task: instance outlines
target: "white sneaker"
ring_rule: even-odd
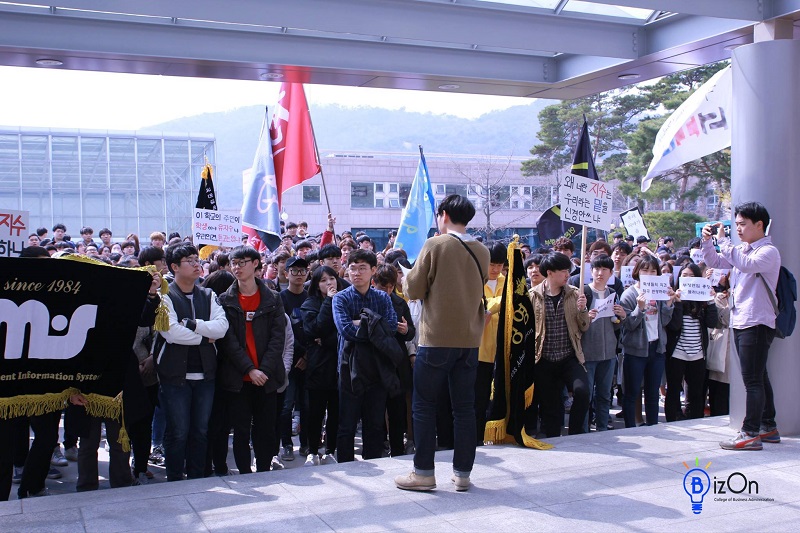
[[[50,464],[57,467],[68,467],[68,460],[64,455],[61,449],[61,445],[57,444],[51,457]]]
[[[274,456],[272,460],[271,461],[270,469],[274,471],[277,470],[282,470],[286,467],[285,466],[279,457],[280,456]]]
[[[320,459],[320,464],[337,464],[337,461],[333,454],[324,454]]]
[[[320,459],[318,455],[316,454],[310,453],[309,455],[308,453],[304,466],[319,466],[320,464]]]

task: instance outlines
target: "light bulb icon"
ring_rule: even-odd
[[[687,472],[684,478],[683,485],[685,491],[690,497],[692,505],[692,512],[699,515],[702,511],[703,499],[708,492],[711,486],[711,481],[707,472],[701,468],[693,468]]]

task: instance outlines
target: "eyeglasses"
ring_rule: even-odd
[[[183,260],[182,259],[181,264],[187,264],[193,266],[197,266],[201,264],[201,261],[198,259],[186,259],[188,260]]]
[[[252,259],[244,259],[236,261],[238,260],[231,261],[231,267],[241,268],[248,264],[250,262],[254,260]]]
[[[288,269],[289,274],[295,276],[300,275],[307,274],[307,269],[301,268],[292,268]]]
[[[352,273],[364,274],[370,271],[371,267],[364,265],[359,266],[353,265],[348,266],[348,270]]]

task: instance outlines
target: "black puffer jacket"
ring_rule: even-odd
[[[326,297],[322,299],[318,296],[311,296],[302,305],[300,310],[303,318],[303,329],[308,340],[307,355],[307,365],[305,373],[305,385],[308,390],[336,390],[338,386],[338,334],[333,318],[331,297]]]
[[[283,362],[286,320],[282,302],[278,294],[268,288],[263,281],[256,279],[261,298],[259,305],[252,319],[253,332],[259,361],[258,369],[265,373],[269,381],[264,385],[266,392],[276,391],[287,381]],[[234,283],[219,299],[229,323],[229,327],[224,337],[217,342],[220,357],[217,375],[218,386],[227,391],[236,392],[241,390],[244,377],[255,367],[246,350],[246,316],[239,302],[238,283]]]

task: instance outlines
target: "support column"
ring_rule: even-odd
[[[800,85],[800,41],[783,39],[760,42],[736,48],[733,53],[732,156],[732,205],[748,201],[758,201],[766,206],[772,219],[770,233],[773,242],[780,250],[783,265],[796,274],[800,273],[800,246],[798,242],[800,223],[800,112],[796,93]],[[797,405],[797,392],[800,381],[800,330],[788,339],[775,339],[769,353],[768,370],[775,396],[778,427],[783,435],[800,434],[800,410]],[[731,386],[731,425],[739,429],[745,413],[745,393],[737,357],[734,349],[730,374]]]

